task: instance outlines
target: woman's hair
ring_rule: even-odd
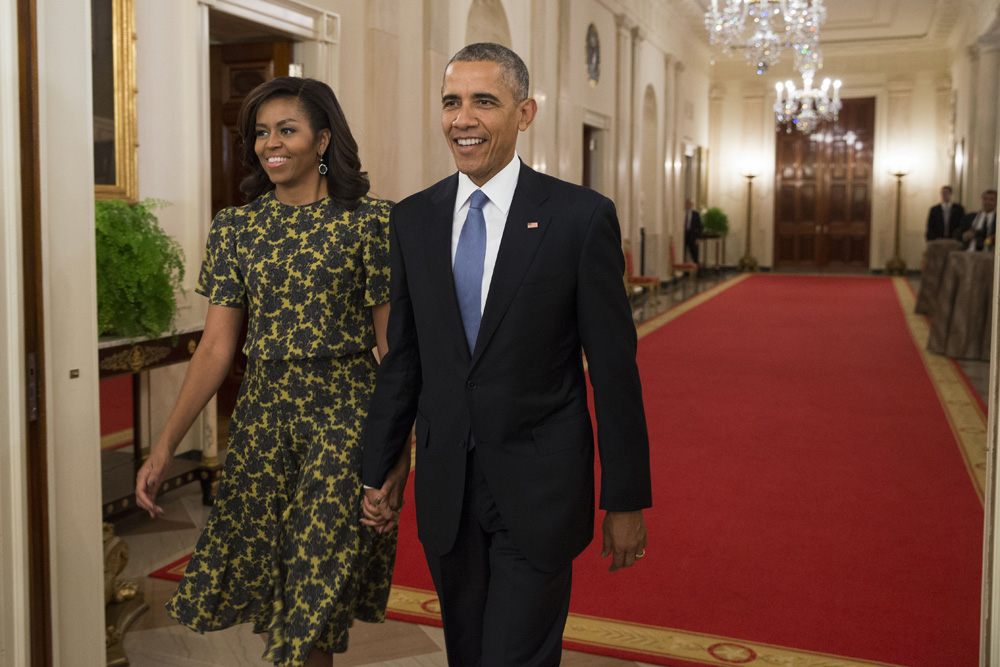
[[[271,99],[290,98],[298,101],[307,115],[314,134],[324,129],[330,130],[331,136],[324,157],[329,170],[326,176],[328,192],[331,199],[350,210],[355,209],[370,187],[368,176],[361,168],[357,145],[335,95],[328,85],[315,79],[292,77],[279,77],[257,86],[244,98],[237,123],[243,144],[243,166],[249,175],[241,181],[240,188],[250,202],[275,187],[268,177],[255,151],[257,114],[261,106]]]

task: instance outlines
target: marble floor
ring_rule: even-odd
[[[191,552],[208,514],[208,508],[202,506],[200,491],[195,484],[166,493],[160,500],[166,514],[154,521],[143,515],[134,515],[115,522],[116,533],[128,541],[131,555],[122,577],[135,580],[149,607],[126,634],[124,642],[126,654],[134,667],[266,667],[270,664],[262,661],[263,641],[246,626],[200,635],[178,625],[165,614],[164,604],[177,585],[173,582],[147,577],[149,573],[176,561]],[[350,650],[334,658],[337,667],[443,667],[447,664],[443,647],[443,634],[439,628],[392,621],[381,625],[357,624],[351,631]],[[733,274],[701,275],[695,284],[684,281],[664,289],[656,303],[640,294],[635,296],[633,314],[637,322],[649,319],[660,312],[718,284]],[[568,667],[635,667],[638,663],[564,650],[562,664]],[[986,362],[961,362],[962,369],[986,401],[989,366]]]

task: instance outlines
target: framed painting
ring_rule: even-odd
[[[92,0],[93,115],[94,143],[95,193],[97,199],[121,198],[133,204],[138,198],[137,157],[137,130],[135,61],[134,0]]]

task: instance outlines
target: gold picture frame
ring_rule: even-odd
[[[134,204],[138,199],[136,82],[135,54],[134,0],[92,0],[92,30],[95,199],[120,198]]]

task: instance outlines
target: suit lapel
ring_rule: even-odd
[[[517,184],[503,233],[477,340],[472,359],[474,365],[492,337],[517,291],[549,225],[550,217],[540,205],[548,198],[537,174],[522,163]]]
[[[451,257],[451,242],[455,200],[458,180],[456,173],[447,180],[432,196],[432,219],[425,239],[426,259],[433,292],[439,296],[443,321],[440,328],[446,336],[453,338],[453,343],[463,351],[465,357],[469,358],[469,353],[454,286]]]

